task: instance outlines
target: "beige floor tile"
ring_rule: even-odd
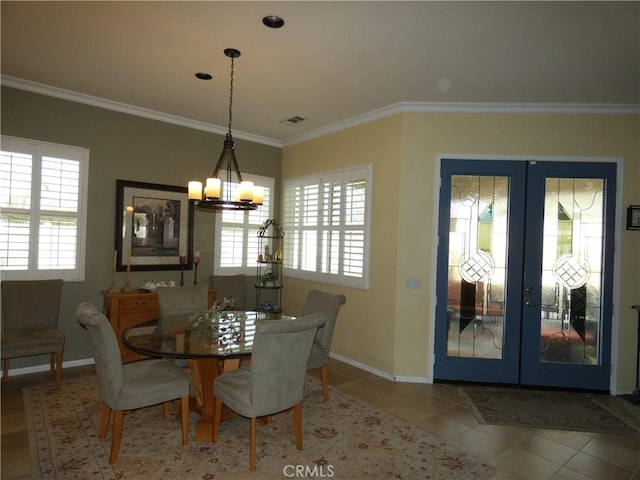
[[[633,472],[625,469],[586,453],[578,452],[575,456],[570,459],[565,466],[586,476],[589,478],[597,480],[617,480],[628,479]]]
[[[595,435],[593,433],[558,430],[537,429],[537,435],[550,439],[562,444],[578,450],[584,447]]]
[[[472,427],[446,418],[442,415],[431,415],[414,423],[418,426],[437,436],[446,440],[449,440],[467,431]]]
[[[474,429],[471,429],[451,439],[451,442],[465,449],[478,455],[485,460],[492,461],[512,445],[508,440],[494,437]]]
[[[563,465],[578,452],[577,450],[539,435],[531,435],[519,444],[519,447],[526,451],[539,456],[560,465]]]
[[[501,453],[498,457],[494,459],[493,464],[498,467],[519,474],[523,478],[534,480],[551,478],[559,469],[560,465],[544,458],[529,452],[517,446],[514,446]]]
[[[552,476],[550,480],[592,480],[587,477],[566,467],[562,467]]]
[[[636,471],[640,466],[640,439],[636,439],[625,436],[613,435],[596,435],[581,451],[605,461],[631,471]],[[626,443],[621,439],[627,439]]]
[[[14,480],[21,477],[30,479],[31,475],[30,453],[29,449],[15,450],[9,455],[2,455],[1,464],[2,480]]]
[[[25,418],[24,414],[20,413],[15,415],[7,416],[3,416],[1,419],[1,430],[3,436],[7,434],[14,433],[20,431],[24,431],[26,428]]]

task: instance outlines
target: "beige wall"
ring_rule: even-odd
[[[1,87],[1,134],[63,144],[85,147],[90,150],[86,264],[85,281],[64,284],[60,324],[66,335],[65,361],[92,358],[85,331],[75,322],[74,311],[78,304],[88,300],[102,307],[101,290],[110,288],[114,241],[115,207],[115,187],[116,179],[185,186],[189,179],[206,177],[211,173],[222,150],[223,136],[49,97],[9,88]],[[239,164],[243,172],[280,178],[281,149],[237,139],[236,150]],[[202,261],[198,273],[200,283],[205,282],[212,271],[213,247],[213,221],[209,212],[195,212],[194,247],[202,252]],[[135,288],[148,280],[157,279],[180,280],[180,271],[131,272],[131,283]],[[45,355],[11,361],[11,369],[43,364],[49,361]],[[186,271],[185,282],[193,282],[193,271]],[[122,288],[125,283],[125,273],[118,273],[119,284]],[[274,197],[279,201],[279,191]]]
[[[432,347],[435,277],[437,160],[442,153],[455,156],[572,157],[619,157],[623,159],[622,220],[628,204],[640,204],[640,174],[639,117],[630,115],[454,114],[411,113],[385,119],[283,149],[282,178],[369,162],[374,164],[374,179],[371,288],[367,291],[332,287],[289,279],[283,305],[298,305],[305,289],[315,287],[344,292],[348,299],[336,330],[333,346],[335,353],[401,378],[427,378],[431,375],[429,357]],[[640,233],[626,231],[622,223],[618,228],[621,240],[619,270],[615,273],[619,288],[619,303],[616,308],[619,332],[614,362],[618,364],[618,389],[629,391],[635,387],[635,344],[636,314],[629,306],[640,301]],[[406,278],[419,278],[423,284],[419,290],[405,289]],[[351,342],[343,340],[346,329],[352,332]],[[295,291],[295,299],[288,295]]]
[[[396,281],[396,264],[398,252],[398,213],[400,184],[400,174],[394,162],[401,150],[401,118],[396,116],[286,148],[283,153],[282,174],[284,178],[353,166],[373,164],[373,192],[371,237],[376,240],[371,244],[371,281],[369,290],[364,290],[320,284],[318,288],[335,293],[345,292],[348,302],[341,308],[340,319],[335,330],[332,345],[332,350],[375,369],[385,372],[393,372],[393,342],[395,323]],[[300,312],[307,291],[313,284],[307,281],[287,278],[282,303],[284,312]],[[344,337],[350,332],[350,342]]]

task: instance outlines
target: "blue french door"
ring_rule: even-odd
[[[443,160],[441,167],[435,351],[434,379],[579,388],[605,390],[609,388],[612,301],[616,164],[603,163]]]

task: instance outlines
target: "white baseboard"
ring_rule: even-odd
[[[399,376],[395,376],[387,372],[374,368],[370,366],[335,353],[331,352],[330,357],[368,372],[394,382],[417,383],[429,383],[426,377]],[[9,377],[49,371],[50,365],[48,363],[40,365],[10,369],[8,373]],[[63,369],[95,364],[94,358],[83,359],[63,362]]]
[[[427,377],[396,376],[384,371],[372,367],[335,353],[330,352],[330,357],[366,371],[373,374],[394,382],[415,383],[429,383]]]
[[[8,374],[9,377],[49,371],[50,369],[50,363],[45,364],[11,369],[9,369]],[[86,358],[88,359],[83,359],[71,361],[63,361],[62,369],[71,368],[81,366],[94,364],[95,362],[94,358]]]

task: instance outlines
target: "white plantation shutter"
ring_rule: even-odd
[[[86,219],[86,201],[88,162],[88,150],[80,148],[52,144],[3,136],[0,157],[0,185],[2,192],[0,196],[0,265],[6,278],[23,279],[61,278],[68,281],[84,280],[84,239]]]
[[[361,288],[368,288],[368,239],[370,210],[371,166],[325,173],[320,175],[287,180],[284,186],[284,267],[286,275]]]
[[[216,214],[216,230],[215,259],[215,273],[220,275],[239,273],[254,274],[258,255],[258,245],[257,232],[267,219],[272,218],[273,210],[273,203],[272,198],[275,182],[274,178],[243,174],[243,180],[253,181],[257,185],[265,187],[263,205],[256,210],[248,211],[222,211]],[[238,182],[228,185],[226,181],[223,188],[231,188],[234,193],[239,186]],[[222,178],[226,175],[221,173]]]

